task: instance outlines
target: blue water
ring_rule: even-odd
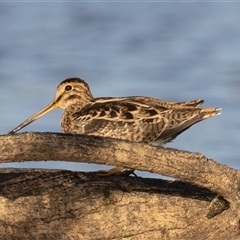
[[[13,3],[0,3],[0,104],[1,118],[0,130],[1,134],[5,134],[31,115],[46,105],[54,96],[56,87],[62,80],[68,77],[77,76],[84,78],[89,84],[94,96],[113,96],[142,95],[155,97],[171,101],[180,101],[196,99],[205,99],[205,107],[223,107],[222,115],[207,120],[192,127],[167,146],[202,153],[208,157],[235,168],[240,169],[239,155],[240,129],[240,26],[240,5],[236,3],[145,3],[75,2],[42,3],[17,2]],[[1,167],[10,167],[60,168],[84,171],[99,169],[104,167],[94,165],[63,162],[26,162],[28,163],[1,164]],[[25,128],[24,131],[45,131],[60,132],[59,124],[62,111],[56,110]],[[147,172],[139,175],[148,176]]]

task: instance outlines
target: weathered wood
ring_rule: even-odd
[[[0,235],[7,239],[15,238],[26,239],[217,239],[239,239],[239,171],[233,169],[209,159],[198,153],[191,153],[168,148],[158,148],[147,145],[105,138],[76,135],[45,133],[25,133],[21,134],[0,136],[0,163],[9,162],[51,160],[97,163],[121,166],[158,173],[182,180],[173,182],[156,179],[144,179],[136,177],[117,176],[111,177],[100,177],[95,174],[66,171],[48,170],[31,170],[1,169],[0,176]],[[206,218],[209,203],[218,193],[230,202],[230,208],[219,215],[211,219]]]

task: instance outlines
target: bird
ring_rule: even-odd
[[[61,129],[63,133],[92,135],[132,141],[149,144],[155,146],[161,146],[173,140],[180,134],[193,125],[205,119],[221,114],[221,108],[199,108],[205,100],[196,100],[180,102],[170,102],[155,98],[140,96],[118,97],[102,97],[94,98],[87,82],[81,78],[74,77],[72,78],[67,78],[58,85],[54,99],[45,107],[27,119],[25,121],[9,132],[9,134],[13,134],[41,117],[51,111],[57,108],[63,108],[63,113],[61,123]],[[106,176],[118,174],[123,172],[124,167],[116,167],[101,174]]]

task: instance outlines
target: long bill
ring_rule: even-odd
[[[15,128],[9,132],[9,134],[13,134],[17,132],[21,129],[38,119],[46,114],[51,111],[59,107],[56,101],[54,100],[51,102],[45,107],[41,110],[36,113],[27,119],[22,123]]]

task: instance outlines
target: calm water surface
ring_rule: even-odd
[[[18,3],[0,3],[0,100],[1,120],[0,131],[3,135],[16,126],[28,117],[46,105],[54,97],[56,86],[65,78],[75,76],[81,77],[88,81],[94,96],[115,96],[142,95],[155,97],[171,101],[181,101],[201,98],[205,100],[204,106],[211,107],[223,107],[222,115],[209,119],[194,126],[167,146],[202,153],[208,157],[235,168],[239,169],[240,117],[239,109],[240,103],[240,13],[240,5],[236,3],[111,3],[107,2],[73,3],[60,2],[56,3]],[[9,167],[60,168],[86,171],[104,168],[96,165],[59,162],[26,162],[28,163],[1,164],[1,167]],[[62,111],[56,110],[24,129],[26,131],[43,131],[60,132],[59,124]],[[143,176],[148,176],[148,173],[139,173]]]

